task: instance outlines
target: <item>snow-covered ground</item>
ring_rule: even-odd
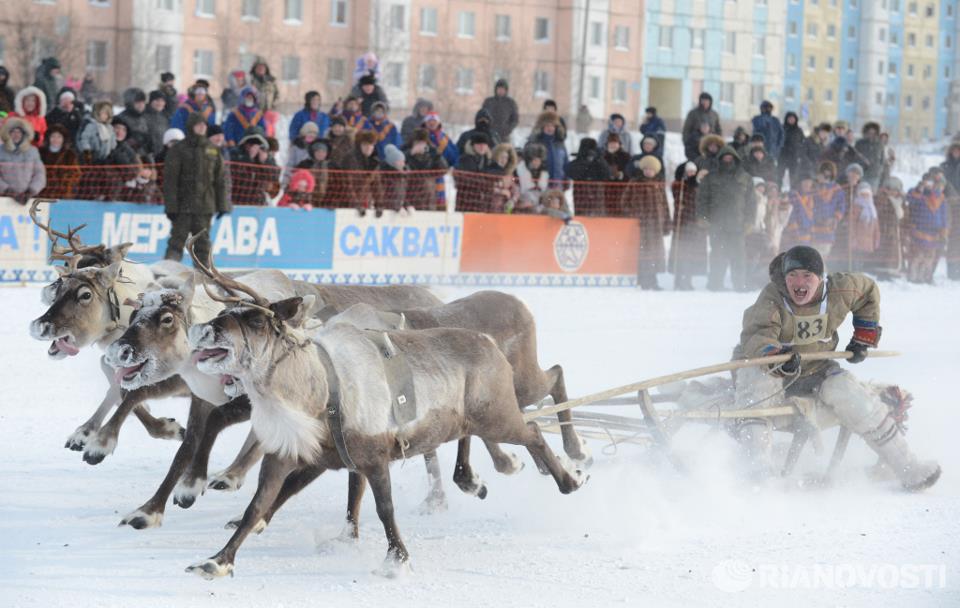
[[[920,496],[902,493],[891,484],[868,481],[863,470],[874,460],[859,438],[853,440],[836,488],[803,491],[779,482],[758,489],[738,479],[731,440],[705,425],[684,430],[677,442],[688,472],[678,475],[641,447],[592,445],[595,461],[588,484],[566,497],[531,465],[514,477],[498,476],[477,443],[473,458],[490,491],[485,501],[460,493],[450,481],[455,449],[446,445],[440,452],[450,507],[446,513],[424,516],[417,509],[426,492],[426,479],[420,459],[395,465],[392,472],[399,527],[412,554],[413,572],[395,581],[371,574],[385,555],[385,541],[369,495],[364,506],[360,543],[335,542],[344,515],[346,473],[328,473],[290,502],[261,536],[250,537],[237,556],[236,577],[209,582],[183,572],[184,567],[217,551],[231,534],[222,525],[242,512],[255,487],[253,474],[235,495],[209,491],[188,511],[169,504],[162,528],[144,531],[116,527],[122,516],[147,499],[162,477],[177,444],[149,439],[134,420],[124,428],[116,453],[94,468],[61,446],[66,438],[95,408],[104,387],[93,351],[69,361],[49,361],[43,345],[27,337],[27,322],[41,312],[38,288],[3,289],[0,353],[5,388],[0,406],[0,438],[6,455],[0,465],[0,607],[242,606],[709,606],[770,605],[944,606],[960,604],[960,456],[955,438],[960,420],[955,401],[956,320],[960,314],[960,287],[948,284],[936,287],[883,284],[883,347],[903,351],[902,358],[868,361],[855,368],[863,377],[898,382],[916,394],[908,437],[920,453],[940,460],[945,472],[939,484]],[[726,359],[738,335],[742,309],[753,301],[753,295],[595,290],[517,290],[538,318],[542,364],[563,363],[571,396]],[[242,442],[246,427],[235,427],[217,443],[210,470],[225,466]],[[153,411],[185,420],[185,400],[153,403]],[[826,456],[806,452],[797,473],[820,469]],[[445,300],[467,293],[462,290],[444,289]]]

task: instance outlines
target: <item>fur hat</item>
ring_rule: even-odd
[[[31,124],[22,118],[15,116],[8,116],[0,128],[0,139],[3,143],[3,147],[8,151],[12,152],[19,147],[28,148],[33,139],[34,134],[34,130]],[[15,129],[22,130],[23,136],[19,146],[14,145],[9,133]]]
[[[367,85],[376,85],[376,78],[370,74],[366,74],[359,79],[358,84],[361,87]]]
[[[219,125],[216,124],[208,126],[206,136],[210,138],[217,135],[220,135],[224,133],[223,128]]]
[[[362,130],[357,132],[354,138],[355,143],[358,148],[362,144],[368,143],[366,144],[376,145],[378,137],[376,132],[369,130]]]
[[[308,148],[308,151],[311,158],[313,157],[314,153],[318,150],[322,148],[326,150],[329,155],[331,148],[330,140],[323,138],[312,141]]]
[[[607,137],[606,143],[608,144],[612,142],[619,143],[621,143],[620,135],[618,133],[610,132]]]
[[[492,145],[492,141],[489,135],[482,131],[477,131],[471,135],[468,142],[472,145],[478,144],[486,144],[488,147]]]
[[[319,126],[315,123],[311,121],[306,121],[301,127],[298,132],[298,136],[304,137],[311,133],[315,135],[319,135]]]
[[[546,147],[538,143],[529,143],[524,148],[522,154],[525,161],[528,162],[534,158],[538,158],[542,161],[546,159],[547,155],[547,151]]]
[[[256,143],[265,149],[269,149],[269,143],[264,135],[262,130],[257,127],[250,127],[245,132],[238,144],[241,147],[249,143]]]
[[[420,141],[430,144],[430,139],[428,130],[424,128],[417,128],[413,130],[411,137],[411,144]]]
[[[832,181],[837,179],[837,168],[835,164],[831,161],[823,161],[818,165],[817,173],[820,174],[829,173]]]
[[[330,118],[330,123],[331,127],[335,125],[340,125],[346,127],[347,125],[345,118],[341,115],[335,115]]]
[[[16,113],[22,116],[26,115],[23,106],[23,101],[28,96],[35,96],[37,99],[36,111],[39,116],[44,117],[47,112],[47,104],[46,95],[38,88],[34,86],[27,86],[22,89],[16,94],[14,102],[14,109]]]
[[[656,156],[647,154],[641,157],[636,164],[637,168],[642,172],[651,169],[655,174],[659,174],[662,169],[662,164]]]
[[[781,269],[783,276],[796,269],[806,270],[815,274],[820,277],[824,277],[824,263],[821,254],[814,247],[800,245],[792,248],[783,255]]]
[[[540,114],[537,119],[536,124],[534,127],[534,131],[542,131],[543,127],[549,124],[559,127],[560,125],[559,115],[555,112],[549,111],[545,111]]]
[[[149,93],[148,102],[151,103],[158,99],[165,99],[164,94],[158,90],[154,90]]]
[[[863,167],[857,163],[851,163],[845,168],[844,173],[845,175],[851,173],[856,173],[862,180],[864,173]]]
[[[505,152],[508,156],[507,166],[504,169],[504,175],[512,175],[517,166],[518,160],[517,154],[515,149],[510,143],[502,143],[494,147],[491,156],[495,163],[500,154]]]
[[[718,151],[723,148],[725,143],[722,136],[710,133],[701,138],[698,148],[701,154],[702,155],[706,155],[708,146],[714,143],[717,147]]]
[[[315,178],[308,169],[296,169],[291,175],[288,191],[302,191],[310,193],[314,191],[315,187]],[[305,186],[302,190],[297,187],[301,185]]]
[[[387,103],[382,101],[378,101],[373,103],[371,107],[371,115],[379,109],[381,109],[386,116],[389,110]]]

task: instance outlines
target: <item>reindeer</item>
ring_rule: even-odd
[[[553,476],[561,492],[570,493],[586,481],[581,471],[566,469],[548,447],[535,423],[524,423],[513,387],[513,368],[491,338],[483,333],[460,329],[434,329],[412,332],[368,332],[340,322],[311,338],[300,328],[308,311],[302,296],[272,303],[240,283],[217,274],[218,285],[247,293],[253,301],[239,299],[210,322],[191,326],[189,337],[200,372],[239,379],[251,400],[253,428],[265,452],[256,494],[227,545],[213,557],[186,569],[210,579],[232,573],[238,547],[281,496],[328,469],[349,468],[369,480],[389,545],[382,573],[391,574],[407,565],[409,557],[394,520],[389,469],[390,461],[432,451],[445,442],[475,434],[488,442],[520,444],[535,454]],[[400,425],[391,406],[394,400],[384,361],[383,350],[405,358],[412,372],[414,393],[422,396],[413,420]]]

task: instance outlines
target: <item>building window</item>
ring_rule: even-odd
[[[692,49],[699,50],[704,50],[704,30],[700,28],[695,28],[691,30],[691,45]]]
[[[893,62],[892,62],[888,64],[888,72],[890,76],[896,76],[897,74],[897,64]]]
[[[86,56],[86,66],[88,70],[94,70],[101,71],[107,68],[107,41],[90,40],[87,45]]]
[[[751,97],[751,104],[754,106],[758,106],[764,99],[763,93],[764,93],[762,85],[751,85],[750,93]]]
[[[331,0],[331,25],[342,26],[346,26],[348,22],[348,0]]]
[[[824,102],[828,104],[832,104],[833,102],[833,90],[831,89],[826,89],[824,92]]]
[[[881,42],[885,42],[886,40],[886,29],[881,27],[878,32],[879,41]]]
[[[756,56],[761,56],[765,55],[765,37],[761,35],[762,36],[753,36],[753,54]]]
[[[110,5],[109,0],[90,0],[90,4],[94,6],[101,7],[107,7]]]
[[[931,102],[929,97],[924,97],[922,100],[921,105],[921,109],[924,110],[929,110],[930,108]]]
[[[499,67],[494,69],[494,81],[501,80],[505,80],[509,82],[511,79],[511,70]]]
[[[930,4],[928,4],[925,9],[926,17],[931,18],[935,16],[935,9],[934,5]]]
[[[283,56],[281,60],[281,78],[284,83],[295,83],[299,82],[300,76],[300,58],[297,56]]]
[[[672,49],[673,43],[673,28],[669,26],[660,26],[659,29],[658,44],[660,48]]]
[[[916,48],[916,34],[914,33],[908,33],[907,38],[907,42],[908,46]]]
[[[614,34],[614,45],[617,50],[629,50],[629,42],[630,32],[629,27],[620,25],[615,27]]]
[[[951,19],[954,15],[954,7],[953,5],[948,3],[946,6],[946,16]]]
[[[173,49],[172,45],[157,45],[155,52],[155,72],[163,72],[172,71],[173,61]],[[2,58],[2,53],[0,53],[0,58]]]
[[[934,40],[933,35],[929,34],[928,34],[925,38],[927,48],[933,48],[934,44]]]
[[[724,32],[724,52],[728,54],[736,54],[736,32]]]
[[[215,0],[197,0],[196,5],[195,16],[211,18],[215,16]]]
[[[601,47],[605,45],[604,23],[600,22],[590,22],[590,45],[596,47]]]
[[[848,104],[852,104],[854,100],[854,96],[853,91],[849,89],[845,91],[845,102]]]
[[[951,76],[951,70],[949,65],[948,65],[944,67],[944,78],[949,79]],[[2,51],[0,51],[0,57],[2,57]]]
[[[923,78],[924,80],[928,80],[932,75],[932,66],[928,64],[924,66],[923,73]]]
[[[814,92],[812,87],[808,87],[806,91],[806,101],[810,102],[814,101]]]
[[[626,103],[627,99],[627,81],[620,79],[614,79],[613,84],[612,97],[613,103]]]
[[[420,8],[420,34],[433,36],[437,34],[438,30],[437,26],[438,22],[438,12],[436,8]]]
[[[790,21],[788,24],[788,34],[791,36],[796,36],[798,32],[798,25],[796,21]]]
[[[899,44],[899,37],[897,33],[898,32],[892,31],[890,33],[890,44],[894,46],[898,46]]]
[[[458,67],[455,73],[455,89],[458,94],[469,94],[473,92],[474,78],[474,71],[472,68]]]
[[[900,0],[890,0],[890,10],[893,12],[899,12],[900,10]]]
[[[885,69],[885,62],[881,59],[878,63],[878,75],[884,75],[886,70]]]
[[[735,90],[734,83],[728,82],[722,82],[720,89],[720,97],[719,101],[722,103],[730,104],[734,103],[734,98]]]
[[[950,35],[946,35],[944,44],[946,48],[951,48],[952,46],[952,36]]]
[[[834,71],[835,59],[832,55],[827,57],[826,68],[827,71],[832,72]]]
[[[476,24],[475,13],[470,11],[463,11],[458,14],[458,36],[462,38],[473,38],[475,35],[475,26]]]
[[[914,64],[908,64],[907,66],[906,73],[907,77],[912,79],[913,78],[915,73]]]
[[[327,83],[332,84],[342,84],[345,80],[345,61],[341,58],[327,58]]]
[[[405,5],[395,4],[390,6],[389,21],[390,30],[397,32],[402,32],[406,31],[406,9]]]
[[[542,70],[536,70],[534,74],[534,96],[544,96],[550,93],[549,73]]]
[[[398,88],[402,88],[404,83],[403,72],[403,64],[398,62],[390,62],[386,64],[385,73],[387,87]]]
[[[159,10],[174,11],[174,0],[156,0],[156,8]]]
[[[259,20],[261,17],[261,4],[260,0],[244,0],[241,4],[241,18],[245,20]]]
[[[816,68],[816,57],[811,55],[812,56],[808,56],[807,61],[807,70],[810,71],[814,71]]]
[[[876,92],[875,97],[875,104],[879,106],[882,105],[883,101],[883,93],[881,92]]]
[[[908,110],[913,108],[913,99],[912,95],[907,95],[904,99],[905,106]]]
[[[550,38],[550,19],[543,17],[538,17],[535,19],[534,30],[534,38],[535,42],[548,42]]]
[[[856,27],[852,25],[848,26],[847,35],[848,39],[856,39]]]
[[[284,21],[289,22],[298,23],[302,22],[303,16],[303,0],[285,0],[284,5]]]
[[[511,39],[511,15],[495,15],[495,35],[497,40],[502,41],[506,41]]]
[[[596,100],[600,99],[601,91],[601,81],[600,77],[596,76],[590,76],[588,82],[589,83],[588,90],[588,95],[590,99]]]
[[[793,53],[787,53],[787,66],[790,71],[796,69],[796,55]]]
[[[436,90],[436,69],[434,65],[428,64],[422,64],[419,69],[419,87],[423,89]]]
[[[896,101],[897,99],[895,94],[893,93],[888,93],[887,96],[886,100],[887,106],[891,107],[895,107],[896,105]]]
[[[194,77],[211,77],[214,73],[214,54],[212,50],[198,49],[194,51],[193,66]]]
[[[905,138],[909,139],[910,137],[911,139],[912,133],[911,126],[907,125],[904,129]]]
[[[806,29],[807,33],[807,37],[816,39],[818,35],[818,23],[808,23]]]
[[[255,53],[247,52],[241,52],[239,55],[239,65],[241,69],[245,72],[249,72],[249,71],[258,57]]]
[[[784,88],[784,99],[791,102],[795,100],[795,87],[791,85]]]
[[[917,14],[917,3],[915,2],[910,2],[908,5],[908,11],[909,15],[914,16],[918,15]]]
[[[832,40],[836,38],[836,25],[831,23],[827,25],[826,31],[826,35],[828,39]]]
[[[851,57],[852,58],[848,58],[847,70],[852,72],[855,71],[856,67],[856,63],[855,59]]]

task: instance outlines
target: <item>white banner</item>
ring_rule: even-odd
[[[50,280],[53,272],[46,262],[49,243],[47,235],[35,225],[29,215],[29,205],[18,204],[14,199],[0,196],[0,282],[21,282],[46,281]],[[47,223],[49,205],[43,204],[38,207],[38,216],[43,223]]]

